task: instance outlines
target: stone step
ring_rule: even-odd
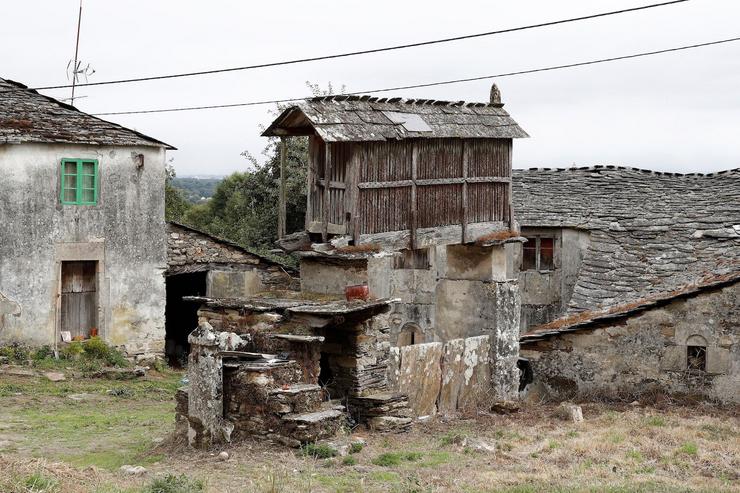
[[[337,409],[329,408],[313,412],[297,414],[290,414],[282,417],[283,424],[280,435],[296,441],[302,443],[314,442],[318,440],[332,437],[339,431],[346,420],[346,414]]]
[[[286,385],[288,386],[275,388],[268,391],[268,395],[281,395],[290,396],[304,393],[317,392],[322,392],[320,385],[315,384],[297,383],[299,384]]]
[[[324,398],[324,393],[321,387],[315,384],[297,383],[274,388],[268,390],[266,402],[270,410],[278,414],[297,414],[317,411],[321,410],[322,402]]]
[[[318,411],[298,414],[290,414],[283,417],[283,421],[290,422],[294,422],[300,424],[314,424],[323,421],[337,418],[343,415],[341,411],[334,409],[326,409]]]

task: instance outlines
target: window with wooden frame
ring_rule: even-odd
[[[67,205],[97,205],[98,199],[99,182],[98,171],[98,161],[90,159],[68,159],[66,158],[61,160],[61,186],[60,195],[61,203]]]
[[[521,270],[526,270],[549,271],[554,269],[554,251],[555,239],[551,237],[528,237],[527,242],[523,245]]]

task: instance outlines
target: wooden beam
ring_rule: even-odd
[[[379,182],[365,182],[358,185],[359,189],[369,189],[392,188],[409,187],[414,185],[419,186],[450,185],[455,184],[478,183],[498,183],[511,184],[511,178],[507,177],[497,177],[487,176],[485,177],[465,177],[445,178],[406,180]]]
[[[279,193],[278,216],[278,230],[277,234],[279,239],[283,238],[286,233],[286,175],[287,145],[285,137],[280,137],[280,176]]]
[[[416,249],[417,240],[416,235],[418,214],[417,216],[417,190],[416,183],[419,154],[418,142],[413,142],[412,145],[411,188],[411,216],[410,220],[411,224],[410,233],[410,247],[412,250]]]
[[[323,187],[323,202],[322,206],[323,216],[322,221],[323,225],[322,230],[322,242],[328,242],[328,230],[330,207],[330,187]],[[325,145],[324,178],[325,180],[330,181],[331,175],[331,145],[327,142]]]
[[[462,153],[462,177],[463,181],[462,186],[462,193],[461,230],[461,240],[464,245],[467,241],[468,206],[468,164],[469,158],[468,147],[464,139],[462,143],[463,148]]]

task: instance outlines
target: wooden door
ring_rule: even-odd
[[[73,338],[77,336],[89,337],[92,328],[97,328],[97,261],[71,261],[62,263],[61,310],[61,331],[70,331]]]

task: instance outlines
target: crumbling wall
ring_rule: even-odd
[[[530,360],[533,368],[535,381],[555,396],[567,398],[575,394],[597,394],[615,397],[623,396],[627,398],[659,392],[697,395],[725,402],[740,402],[740,283],[705,292],[686,299],[677,299],[666,304],[614,322],[598,325],[593,328],[566,333],[543,340],[523,343],[521,353]],[[687,369],[687,344],[693,339],[706,342],[706,370],[702,371]]]

